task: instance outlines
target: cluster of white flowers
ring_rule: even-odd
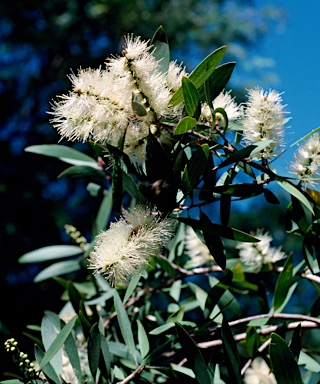
[[[239,249],[239,253],[240,259],[246,268],[247,272],[251,272],[256,273],[260,271],[263,265],[266,265],[274,263],[286,257],[285,253],[281,251],[281,247],[271,247],[272,238],[267,231],[264,234],[262,229],[258,229],[254,235],[254,236],[260,240],[260,242],[254,243],[246,243],[244,242],[237,245],[236,248]]]
[[[278,154],[278,148],[283,145],[284,125],[288,122],[289,118],[285,118],[284,106],[282,102],[281,94],[274,90],[266,91],[258,87],[255,88],[248,91],[248,102],[246,103],[245,114],[243,122],[243,136],[246,144],[256,144],[265,141],[270,141],[270,143],[258,154],[259,158],[268,159]]]
[[[225,92],[223,91],[213,100],[212,105],[213,110],[220,108],[224,109],[227,115],[229,121],[233,121],[237,120],[242,117],[242,112],[241,110],[235,101],[235,98],[230,95],[231,91]],[[210,108],[206,102],[204,102],[201,107],[201,118],[202,122],[207,123],[209,126],[213,124],[212,120],[212,116]],[[216,113],[216,118],[218,121],[220,126],[225,127],[225,123],[223,117],[220,113]]]
[[[167,73],[163,73],[159,63],[152,54],[152,47],[145,41],[138,37],[127,36],[122,56],[112,57],[107,60],[105,69],[80,69],[77,75],[71,74],[69,78],[72,84],[72,90],[69,94],[60,96],[58,101],[54,102],[52,113],[53,117],[52,122],[62,137],[72,141],[76,140],[83,141],[92,140],[103,144],[107,142],[117,146],[120,137],[126,132],[125,151],[130,155],[138,157],[139,147],[145,145],[144,140],[155,123],[162,118],[171,118],[181,113],[181,107],[172,108],[169,104],[172,94],[181,84],[181,79],[186,74],[185,69],[175,62],[171,62]]]
[[[188,226],[185,233],[185,252],[187,256],[189,256],[190,260],[188,260],[184,266],[185,268],[190,269],[197,267],[206,263],[214,260],[208,248],[200,239],[192,228]]]
[[[168,218],[162,218],[150,211],[145,206],[139,205],[129,211],[125,211],[122,217],[117,221],[111,224],[108,230],[100,234],[97,238],[95,247],[89,258],[89,269],[93,269],[95,274],[99,274],[105,276],[113,285],[117,282],[126,280],[128,276],[139,274],[148,264],[151,258],[160,254],[162,246],[174,235],[175,229],[175,220]]]
[[[247,384],[277,384],[276,378],[275,377],[273,373],[271,372],[269,367],[265,361],[265,360],[260,357],[256,357],[252,362],[251,367],[248,368],[245,373],[244,379],[244,383]]]
[[[304,144],[300,146],[298,150],[294,156],[294,162],[291,163],[291,168],[292,172],[296,174],[300,180],[306,183],[310,184],[314,184],[317,179],[316,175],[319,175],[320,159],[320,136],[316,133],[311,136]]]

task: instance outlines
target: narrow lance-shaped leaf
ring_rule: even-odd
[[[186,224],[196,229],[202,230],[208,232],[209,234],[214,235],[233,240],[245,242],[259,242],[260,240],[246,233],[236,229],[229,227],[223,226],[218,224],[212,223],[211,224],[203,223],[199,220],[194,219],[190,218],[176,217],[177,220]]]
[[[188,357],[191,361],[192,368],[196,376],[197,380],[200,384],[213,384],[209,374],[208,369],[202,354],[198,347],[194,341],[185,329],[178,323],[176,323],[176,328],[182,348],[185,350]]]
[[[170,51],[168,41],[163,27],[161,26],[160,26],[155,33],[151,41],[152,50],[151,53],[155,59],[159,64],[158,69],[163,73],[167,73],[168,71],[170,60]]]
[[[299,200],[309,209],[312,214],[314,214],[314,212],[308,200],[295,186],[291,184],[287,181],[278,177],[275,178],[275,179],[278,184],[284,189]]]
[[[142,324],[139,320],[137,320],[138,328],[138,341],[142,358],[146,357],[149,352],[150,348],[149,342],[146,331],[145,330]]]
[[[287,259],[283,269],[280,274],[277,281],[275,289],[273,306],[274,310],[276,310],[281,307],[285,300],[292,282],[293,272],[293,255],[294,254],[290,253]]]
[[[45,354],[42,361],[41,360],[40,369],[41,371],[45,366],[60,349],[69,335],[72,330],[75,323],[77,317],[75,316],[65,325],[51,345],[48,350]]]
[[[273,372],[276,378],[278,384],[303,384],[300,372],[298,365],[285,341],[281,337],[275,333],[271,333],[271,342],[269,347],[269,351]]]
[[[66,146],[55,144],[43,144],[39,145],[35,145],[25,148],[25,151],[28,152],[57,158],[61,160],[70,164],[77,165],[86,165],[94,168],[99,169],[99,167],[96,160],[85,154],[72,148]]]
[[[224,356],[228,373],[232,383],[237,384],[241,384],[242,382],[241,374],[240,369],[240,359],[235,340],[234,339],[228,323],[226,319],[224,318],[222,323],[222,327],[221,336],[223,343]]]
[[[101,341],[99,329],[97,324],[94,324],[91,329],[90,332],[88,342],[88,360],[91,373],[94,379],[95,380],[97,373],[98,368],[100,359],[100,355]]]
[[[220,237],[215,235],[213,235],[205,230],[203,230],[203,236],[206,244],[210,252],[210,253],[214,258],[217,264],[224,270],[226,266],[226,256],[224,252],[224,246]],[[211,222],[207,215],[202,211],[200,211],[200,221],[209,226],[211,225]]]
[[[34,278],[34,282],[38,282],[57,276],[77,271],[81,269],[81,267],[78,261],[76,260],[66,260],[68,261],[64,261],[56,263],[48,267],[43,270]]]
[[[224,55],[226,49],[225,45],[213,52],[200,63],[194,70],[190,75],[189,78],[194,84],[197,89],[200,88],[213,72],[221,60]],[[182,87],[180,87],[175,93],[171,99],[170,102],[173,106],[177,105],[183,100],[183,96]]]
[[[131,324],[126,311],[121,300],[117,291],[115,291],[114,294],[114,303],[117,314],[119,324],[121,332],[121,333],[126,344],[134,358],[136,359],[136,352],[134,340],[132,331]]]
[[[182,183],[182,189],[185,194],[187,194],[193,190],[197,185],[201,176],[205,170],[209,154],[209,147],[206,143],[200,147],[194,152],[185,169],[183,174]]]
[[[35,263],[57,259],[62,258],[71,257],[83,253],[83,250],[79,246],[69,245],[56,245],[52,246],[48,246],[29,252],[25,254],[18,259],[19,263]]]
[[[44,374],[56,384],[60,384],[60,381],[58,375],[50,363],[48,363],[41,369]],[[41,367],[41,365],[43,360],[44,354],[42,350],[37,346],[39,345],[35,345],[34,351],[36,360]]]
[[[190,117],[193,117],[198,107],[199,103],[199,95],[197,90],[195,86],[192,81],[188,78],[183,76],[182,81],[182,86],[183,94],[185,105],[187,112]]]

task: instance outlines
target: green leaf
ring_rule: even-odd
[[[158,70],[159,70],[163,73],[167,73],[168,71],[170,59],[170,52],[167,38],[164,30],[162,26],[160,26],[155,33],[151,41],[151,45],[153,48],[151,52],[151,53],[155,59],[155,60],[159,62],[159,65]]]
[[[60,159],[60,160],[73,165],[78,165],[89,166],[98,169],[100,169],[96,161],[96,160],[85,154],[81,152],[69,147],[56,144],[43,144],[41,145],[35,145],[25,148],[26,152],[34,153],[56,158]]]
[[[200,63],[193,71],[190,75],[189,78],[194,84],[198,90],[204,83],[212,74],[224,55],[226,49],[225,45],[213,52]],[[178,104],[183,101],[183,94],[182,87],[180,87],[171,98],[170,103],[174,106]]]
[[[299,368],[289,348],[284,340],[280,336],[275,333],[271,333],[271,342],[269,347],[269,351],[273,372],[276,378],[278,384],[303,384]]]
[[[94,324],[90,330],[88,341],[88,360],[91,373],[95,382],[100,359],[101,340],[100,333],[100,332],[98,328],[98,323]]]
[[[196,126],[197,122],[193,117],[187,116],[182,119],[179,122],[175,129],[173,134],[176,135],[180,135],[185,133],[192,129]]]
[[[187,77],[184,76],[182,79],[182,88],[184,101],[187,112],[190,117],[194,117],[194,116],[199,104],[199,95],[197,90],[195,86],[191,80]]]
[[[241,150],[235,152],[231,155],[218,166],[219,170],[220,169],[231,164],[236,163],[244,159],[249,157],[252,152],[258,146],[256,145],[250,145],[246,147],[241,149]]]
[[[291,184],[287,181],[278,177],[275,177],[275,181],[285,190],[302,202],[310,211],[314,216],[314,212],[311,206],[309,201],[307,199],[295,186]]]
[[[208,295],[206,301],[205,306],[209,311],[209,315],[210,315],[214,308],[218,303],[218,302],[222,296],[229,287],[231,283],[233,274],[231,271],[228,271],[226,275],[214,286],[211,289],[208,293]]]
[[[216,68],[212,74],[199,89],[199,93],[201,101],[206,101],[209,106],[211,106],[212,101],[223,91],[227,84],[231,76],[234,69],[236,63],[231,62],[222,65]]]
[[[302,141],[306,139],[312,135],[320,131],[320,127],[317,128],[313,130],[309,133],[296,141],[292,144],[291,143],[290,148],[296,145]]]
[[[49,362],[41,369],[45,375],[49,378],[56,384],[60,384],[60,381],[58,375],[55,371],[50,363]],[[44,356],[45,356],[42,350],[36,345],[35,346],[34,350],[35,354],[35,357],[39,365],[40,365],[41,367]]]
[[[214,187],[213,190],[214,193],[231,195],[237,197],[248,198],[262,194],[264,191],[262,185],[257,184],[243,183],[241,184],[227,184]]]
[[[69,294],[70,301],[75,312],[79,315],[80,310],[83,310],[83,298],[75,287],[72,281],[68,281],[67,288],[68,296]]]
[[[21,383],[23,384],[24,382],[25,381],[21,381],[17,379],[10,379],[12,380],[8,380],[0,381],[0,384],[21,384]]]
[[[150,347],[148,338],[145,330],[142,324],[139,320],[137,320],[138,328],[138,342],[141,354],[142,359],[147,356],[148,352],[149,354]]]
[[[223,343],[224,356],[230,380],[234,384],[240,384],[242,383],[240,363],[240,359],[236,343],[234,339],[228,323],[226,319],[224,318],[222,323],[222,327],[221,336]]]
[[[58,276],[77,271],[81,269],[81,267],[78,261],[76,260],[67,260],[69,261],[64,261],[56,263],[48,267],[43,270],[34,278],[34,282],[39,282],[53,277]]]
[[[201,384],[212,384],[212,381],[204,359],[202,354],[200,350],[194,341],[186,330],[178,323],[175,323],[176,328],[182,348],[186,351],[186,355],[188,356],[188,362],[190,359],[190,363],[195,374],[197,381]]]
[[[147,115],[148,113],[145,107],[141,101],[138,96],[135,92],[132,92],[132,99],[131,103],[133,112],[137,115],[142,117]]]
[[[114,291],[114,303],[117,314],[119,324],[121,333],[126,344],[132,355],[135,359],[136,361],[136,352],[134,340],[132,331],[131,324],[126,311],[121,300],[117,291]]]
[[[298,363],[298,365],[302,366],[307,370],[312,372],[319,373],[320,371],[320,364],[314,359],[309,355],[304,352],[305,351],[300,351]]]
[[[280,202],[276,196],[273,192],[266,188],[263,189],[264,196],[267,202],[271,204],[280,204]]]
[[[105,174],[100,170],[93,168],[89,166],[77,165],[75,165],[68,168],[64,171],[58,175],[58,178],[83,179],[90,180],[91,182],[102,183],[105,179]]]
[[[279,308],[281,307],[285,300],[292,282],[293,272],[293,255],[294,254],[290,253],[287,259],[283,269],[280,274],[277,281],[274,294],[274,298],[273,307],[275,311]]]
[[[164,332],[173,327],[174,327],[174,323],[172,322],[170,323],[164,324],[156,328],[149,332],[150,335],[158,335]]]
[[[58,329],[53,326],[55,325],[52,324],[47,316],[44,316],[41,323],[41,333],[43,344],[45,348],[46,351],[48,351],[53,342],[56,338],[58,333],[60,330],[60,323]],[[61,374],[62,372],[62,351],[61,349],[52,357],[50,362],[52,366],[57,374]]]
[[[69,335],[72,330],[75,323],[77,317],[75,316],[65,325],[50,346],[47,352],[46,352],[40,365],[40,370],[42,370],[46,365],[56,354],[60,349]]]
[[[69,245],[56,245],[54,246],[48,246],[29,252],[25,254],[18,259],[19,263],[35,263],[69,257],[75,256],[84,252],[79,246]]]
[[[146,204],[147,203],[147,199],[144,196],[139,190],[136,184],[131,175],[128,174],[124,172],[122,174],[123,189],[129,193],[137,202],[145,203]]]
[[[252,358],[257,355],[258,349],[260,346],[260,341],[259,336],[256,330],[256,327],[248,326],[246,332],[246,349],[248,354],[250,358]]]
[[[215,235],[213,235],[205,230],[203,230],[203,236],[206,244],[210,252],[210,253],[214,258],[217,264],[224,270],[226,266],[226,256],[224,250],[224,245],[220,237]],[[200,211],[200,221],[201,221],[206,225],[210,226],[211,222],[207,215],[202,211]]]
[[[108,191],[104,191],[104,195],[99,208],[94,224],[95,224],[94,233],[96,235],[97,235],[103,230],[105,230],[112,210],[112,194],[110,190],[106,190]]]
[[[182,183],[181,187],[184,194],[188,194],[190,192],[198,185],[200,177],[203,173],[205,171],[208,158],[210,153],[209,151],[209,147],[207,144],[203,144],[194,152],[191,158],[188,162],[184,171],[182,178]]]
[[[299,356],[301,349],[301,323],[299,323],[297,327],[294,330],[289,347],[293,355],[296,360],[300,357]]]
[[[180,217],[176,217],[177,220],[186,224],[192,227],[196,230],[197,229],[208,232],[208,234],[215,235],[220,237],[227,238],[233,240],[245,242],[259,242],[260,240],[246,233],[236,229],[212,223],[210,224],[203,223],[199,220],[188,218]]]
[[[82,381],[82,374],[79,355],[78,350],[74,337],[72,333],[70,333],[66,340],[64,344],[66,352],[68,356],[71,365],[77,378],[78,378],[80,384]]]
[[[125,296],[123,300],[123,305],[125,305],[125,304],[131,296],[131,295],[137,286],[141,277],[141,275],[137,274],[139,275],[133,276],[132,276],[130,281],[126,290]]]

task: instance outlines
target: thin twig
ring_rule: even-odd
[[[271,342],[271,338],[269,338],[258,348],[258,352],[262,352],[268,347]],[[246,371],[250,366],[253,360],[251,357],[244,366],[241,371],[241,376],[243,376]]]
[[[300,322],[296,322],[288,324],[287,327],[289,329],[294,329],[299,325],[301,325],[301,328],[308,329],[319,328],[320,326],[319,322],[306,321],[302,321]],[[219,346],[223,344],[223,341],[220,339],[216,339],[218,340],[214,340],[200,343],[196,344],[201,348],[209,348]],[[266,328],[261,329],[258,333],[262,335],[270,334],[271,333],[276,331],[278,327],[277,325],[273,325],[275,326],[270,326]],[[242,333],[234,336],[234,340],[237,341],[245,340],[246,338],[246,333]]]
[[[134,372],[133,372],[127,377],[122,381],[121,382],[117,382],[117,384],[124,384],[129,383],[133,378],[134,380],[135,376],[139,375],[146,366],[145,365],[141,365],[139,366],[138,366]]]

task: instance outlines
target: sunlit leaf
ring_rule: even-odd
[[[151,53],[155,59],[159,63],[158,70],[164,73],[168,72],[169,65],[170,59],[170,51],[167,38],[163,27],[161,26],[160,26],[155,33],[150,43],[152,47]]]
[[[55,144],[42,144],[40,145],[35,145],[25,148],[25,151],[32,153],[39,154],[60,159],[60,160],[70,164],[75,165],[89,166],[98,169],[100,169],[96,161],[96,160],[85,154],[72,148],[66,146]]]
[[[312,214],[314,214],[314,212],[310,204],[310,203],[304,195],[293,185],[287,181],[283,179],[279,178],[275,178],[276,182],[284,189],[299,200],[309,209]]]
[[[70,257],[83,253],[83,249],[78,246],[70,245],[55,245],[53,246],[48,246],[29,252],[25,254],[18,259],[19,263],[35,263],[63,258]]]
[[[274,294],[274,299],[273,306],[274,310],[276,310],[281,307],[285,300],[292,282],[293,272],[293,255],[294,254],[290,253],[287,259],[283,269],[280,274],[277,281]]]
[[[56,338],[58,333],[60,332],[60,323],[58,329],[54,327],[47,316],[44,316],[41,323],[41,333],[43,344],[45,348],[46,351],[48,351],[51,345]],[[50,362],[56,373],[61,374],[62,372],[62,351],[61,349],[52,357]]]
[[[223,47],[219,48],[213,52],[200,63],[193,71],[190,75],[189,78],[194,84],[197,89],[200,88],[213,72],[221,60],[224,55],[226,48],[224,45]],[[182,87],[180,87],[175,93],[171,99],[170,102],[173,106],[177,105],[183,101],[183,96]]]
[[[52,343],[47,351],[44,356],[42,362],[41,360],[40,369],[41,371],[45,366],[60,349],[69,335],[72,330],[77,317],[75,316],[64,326],[58,335]]]
[[[80,263],[76,260],[66,260],[68,261],[64,261],[56,263],[48,267],[43,270],[34,278],[34,282],[39,282],[53,277],[62,275],[77,271],[81,269]]]
[[[146,332],[142,324],[139,320],[137,320],[138,328],[138,341],[142,358],[143,358],[149,353],[150,347],[148,337]]]
[[[174,135],[180,135],[185,133],[193,129],[196,125],[197,121],[193,117],[187,116],[182,119],[179,122],[174,131]]]
[[[206,101],[208,105],[211,105],[212,101],[223,91],[227,84],[231,76],[236,63],[230,62],[215,68],[214,72],[212,74],[205,82],[203,86],[199,89],[199,93],[201,101]]]
[[[126,311],[121,300],[117,291],[114,291],[114,303],[121,332],[121,333],[126,344],[131,353],[136,360],[136,350],[132,331],[131,324]]]
[[[199,95],[197,90],[195,86],[191,80],[187,77],[183,77],[182,80],[182,88],[185,106],[188,114],[191,118],[192,117],[194,116],[199,104]]]
[[[51,364],[49,362],[42,368],[42,372],[56,384],[60,384],[60,381],[58,375],[55,371]],[[36,344],[34,348],[35,356],[36,360],[40,366],[41,366],[43,359],[45,355],[43,351],[42,351]]]
[[[139,275],[132,276],[130,281],[126,290],[126,292],[125,296],[123,300],[123,305],[125,305],[125,304],[131,296],[133,292],[137,286],[141,277],[141,275],[137,274]]]

